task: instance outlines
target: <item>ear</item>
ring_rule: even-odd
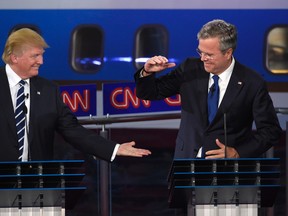
[[[18,61],[18,59],[16,55],[15,54],[11,54],[10,57],[11,62],[13,63],[17,63]]]
[[[227,53],[225,53],[228,59],[230,59],[231,58],[233,53],[233,49],[231,48],[230,48],[225,52]]]

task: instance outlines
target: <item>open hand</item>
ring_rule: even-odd
[[[117,154],[117,156],[123,156],[140,157],[147,156],[151,154],[151,152],[149,150],[137,148],[133,147],[135,146],[135,142],[133,141],[130,142],[121,144],[118,149]]]

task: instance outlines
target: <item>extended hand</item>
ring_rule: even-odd
[[[205,156],[207,156],[204,158],[208,159],[225,158],[225,145],[218,140],[220,139],[216,139],[216,144],[218,145],[220,149],[211,150],[206,152]],[[239,155],[237,151],[232,147],[226,146],[226,157],[229,158],[239,158]]]
[[[175,66],[177,64],[173,63],[169,63],[167,58],[163,56],[155,56],[149,59],[148,59],[144,66],[144,70],[149,73],[155,72],[159,72],[167,68],[170,68]]]
[[[147,156],[151,154],[152,153],[148,150],[144,149],[134,148],[135,144],[135,143],[133,140],[132,142],[124,143],[120,145],[117,152],[117,156],[123,156],[140,157]]]

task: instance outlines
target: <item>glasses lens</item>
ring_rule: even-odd
[[[205,53],[200,50],[197,48],[196,51],[202,59],[203,56],[203,58],[211,60],[213,59],[213,56],[211,54]]]

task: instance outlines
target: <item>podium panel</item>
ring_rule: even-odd
[[[19,215],[19,211],[23,215],[36,211],[37,212],[43,212],[37,215],[65,215],[65,210],[73,207],[79,196],[86,188],[81,186],[80,184],[85,174],[82,165],[85,162],[81,160],[70,160],[68,161],[44,161],[14,162],[0,162],[0,211],[1,215]]]
[[[197,216],[257,216],[258,214],[258,209],[256,204],[239,204],[241,205],[235,207],[235,205],[227,204],[222,204],[224,205],[219,205],[216,207],[212,205],[197,205],[196,208],[196,212],[195,212]]]
[[[20,216],[18,215],[25,216],[63,216],[65,215],[65,211],[62,211],[61,207],[44,207],[40,208],[32,207],[25,207],[21,209],[15,208],[0,208],[0,215],[3,216]]]
[[[169,187],[169,197],[168,201],[171,208],[183,208],[187,207],[188,211],[196,212],[197,207],[201,206],[210,205],[218,208],[221,205],[233,205],[238,208],[242,204],[246,205],[251,204],[254,206],[250,208],[271,207],[273,204],[280,186],[279,182],[280,172],[280,162],[278,158],[243,158],[241,159],[220,159],[216,160],[202,159],[175,159],[168,179]]]

